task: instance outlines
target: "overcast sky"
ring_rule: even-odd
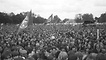
[[[24,11],[24,12],[28,11],[32,9],[32,10],[35,14],[39,14],[41,16],[45,18],[48,18],[51,14],[58,15],[61,19],[68,18],[75,18],[75,15],[79,13],[83,14],[86,13],[91,13],[95,16],[101,16],[99,15],[105,12],[106,12],[106,0],[0,0],[0,10],[1,12],[5,12],[10,13],[10,12],[19,13]]]

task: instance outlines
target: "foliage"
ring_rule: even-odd
[[[45,21],[47,20],[39,16],[37,18],[33,17],[33,21],[34,19],[33,23],[37,23],[38,24],[47,22]]]
[[[60,23],[61,21],[61,20],[56,14],[50,22],[51,23]]]
[[[106,22],[106,13],[105,13],[101,14],[101,15],[98,20],[99,23],[103,23]]]
[[[65,23],[70,20],[67,18],[66,18],[62,21],[61,22],[61,23]]]
[[[14,24],[20,24],[23,20],[27,14],[27,12],[22,12],[18,14],[15,15],[13,12],[9,13],[0,12],[0,23],[9,24],[7,23]],[[77,23],[90,22],[94,23],[95,21],[99,23],[103,23],[106,22],[106,13],[101,14],[101,16],[99,17],[95,17],[95,19],[94,19],[92,14],[87,13],[85,14],[76,14],[74,21]],[[49,23],[47,22],[48,20],[40,16],[37,16],[37,15],[33,13],[33,23],[41,24],[44,23]],[[56,14],[51,21],[50,19],[50,23],[66,23],[66,22],[70,20],[68,18],[63,20],[62,22],[61,20]],[[38,17],[35,17],[36,16]]]
[[[82,17],[82,15],[81,14],[77,14],[75,17],[75,22],[78,23],[82,23],[83,22]]]
[[[84,22],[85,21],[94,21],[93,16],[92,14],[83,14],[82,18]]]
[[[81,15],[83,14],[77,14],[75,18],[75,22],[77,23],[90,22],[94,23],[95,21],[92,14],[87,14],[89,13],[85,14]]]
[[[16,15],[12,12],[8,14],[3,12],[0,12],[0,23],[3,23],[8,24],[6,23],[15,24],[20,24],[23,20],[27,14],[27,12],[22,12],[18,14],[16,14]],[[39,23],[43,23],[47,20],[41,17],[38,17],[36,18],[34,13],[33,12],[34,17],[33,15],[33,19],[34,21],[32,22],[39,24]]]

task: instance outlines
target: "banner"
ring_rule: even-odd
[[[32,16],[32,12],[30,11],[31,12],[27,12],[27,15],[24,19],[20,25],[18,29],[17,34],[21,31],[26,28],[30,25],[32,25],[33,21]]]

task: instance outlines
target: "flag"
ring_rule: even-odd
[[[52,13],[50,17],[49,17],[47,22],[51,22],[53,19],[53,15]]]
[[[30,25],[32,25],[33,21],[32,16],[32,11],[29,12],[28,11],[26,16],[20,25],[18,29],[17,34],[21,31],[26,28]]]

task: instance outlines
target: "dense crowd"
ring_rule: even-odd
[[[88,26],[82,26],[81,24],[80,28],[78,25],[68,26],[68,28],[63,25],[56,27],[58,26],[50,25],[46,26],[42,25],[43,26],[39,25],[40,26],[36,25],[30,26],[24,30],[22,31],[18,34],[16,34],[18,27],[18,25],[1,25],[0,28],[0,60],[106,60],[106,39],[106,33],[105,29],[99,29],[99,38],[97,39],[97,29],[95,26],[91,26],[87,25]]]

